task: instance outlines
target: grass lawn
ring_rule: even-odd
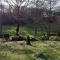
[[[12,42],[14,41],[10,42],[9,41],[5,42],[1,41],[0,44],[0,60],[60,60],[60,42],[56,41],[58,42],[54,41],[50,41],[40,42],[42,41],[31,42],[32,46],[26,45],[25,42],[16,42],[18,41]],[[43,55],[47,58],[42,57],[44,58],[40,57],[38,59],[35,55],[39,54],[40,53],[45,54]]]

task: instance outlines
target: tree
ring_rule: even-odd
[[[32,1],[28,1],[27,7],[32,9],[30,14],[31,17],[33,16],[37,17],[39,15],[39,13],[37,13],[38,12],[37,9],[40,9],[41,10],[42,9],[43,11],[40,12],[44,12],[45,9],[45,12],[48,16],[49,17],[49,20],[48,20],[48,28],[49,30],[48,30],[48,35],[50,35],[50,23],[51,23],[51,20],[53,16],[52,15],[53,15],[53,12],[52,12],[54,10],[54,8],[58,0],[32,0]],[[35,22],[35,25],[34,24],[35,27],[34,30],[35,30],[35,35],[37,35],[37,31],[38,29],[37,29],[37,25],[39,23],[39,21],[38,22]],[[35,15],[33,15],[33,12],[35,13]],[[35,10],[32,12],[33,9]],[[33,6],[32,6],[33,3]],[[34,8],[33,8],[34,5]],[[41,15],[40,16],[41,17]],[[37,19],[39,19],[37,18]],[[35,8],[35,9],[34,8]],[[35,11],[35,12],[34,11]],[[41,14],[41,13],[40,13]],[[41,20],[41,19],[40,19]]]
[[[0,2],[0,34],[2,34],[2,25],[4,13],[4,6],[0,0],[1,4]]]
[[[20,21],[20,3],[19,5],[20,1],[21,0],[16,0],[16,4],[13,0],[11,0],[14,5],[12,5],[8,0],[4,0],[8,3],[9,7],[9,14],[13,16],[12,17],[16,20],[16,34],[17,36],[19,32],[19,22],[17,22],[19,19]],[[13,12],[11,12],[12,9]]]
[[[27,7],[33,9],[32,4],[35,4],[33,5],[35,9],[36,8],[35,12],[36,14],[35,15],[37,16],[37,9],[41,9],[39,10],[43,9],[41,10],[45,9],[48,11],[45,11],[48,16],[49,17],[48,24],[48,29],[49,29],[48,33],[50,36],[50,26],[52,15],[53,14],[52,11],[53,11],[56,4],[58,0],[31,0],[33,1],[28,1],[28,3]],[[35,23],[35,36],[37,33],[37,23]],[[33,13],[29,14],[32,15],[33,15]],[[31,11],[32,13],[32,10]],[[47,14],[47,13],[48,13],[49,14]]]
[[[48,21],[49,25],[48,23],[48,30],[49,28],[48,35],[48,39],[50,35],[50,23],[52,23],[51,20],[53,16],[53,12],[52,12],[54,8],[54,7],[57,2],[56,0],[45,0],[48,1],[48,6],[49,4],[48,9],[49,7],[48,11],[49,9],[48,14],[49,20]]]
[[[23,10],[23,13],[26,13],[26,16],[25,17],[27,16],[27,17],[31,17],[32,18],[32,16],[34,16],[32,12],[33,8],[35,8],[35,10],[34,10],[35,12],[34,13],[35,13],[35,18],[37,19],[36,17],[40,14],[42,13],[39,13],[37,14],[38,11],[36,10],[38,9],[41,10],[42,9],[42,10],[45,10],[46,9],[46,10],[49,10],[49,14],[48,15],[49,17],[51,16],[52,12],[51,12],[54,8],[53,8],[56,4],[58,0],[15,0],[15,2],[13,0],[11,0],[12,3],[11,4],[9,0],[5,0],[8,4],[10,8],[9,9],[11,11],[12,10],[13,12],[10,13],[12,16],[16,21],[20,20],[21,17],[20,17],[22,14],[21,12]],[[35,27],[35,35],[37,33],[37,27]],[[38,23],[37,22],[35,22],[35,25],[37,26]],[[51,32],[49,31],[49,33]],[[26,9],[26,12],[25,12]],[[50,30],[50,27],[49,30]],[[12,4],[13,3],[13,5]],[[23,8],[23,9],[22,9]],[[30,9],[30,10],[29,9]],[[28,10],[29,10],[29,11]],[[47,12],[46,13],[47,13]],[[24,16],[24,15],[23,15]],[[40,15],[41,16],[41,15]],[[50,21],[50,20],[49,20]],[[38,22],[39,22],[39,21]],[[19,27],[18,27],[19,28]]]

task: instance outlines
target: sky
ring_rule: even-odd
[[[57,6],[60,6],[60,0],[58,0]],[[1,0],[1,3],[2,1],[5,5],[7,3],[3,1],[5,0]],[[8,0],[12,5],[13,3],[12,4],[11,0]],[[16,0],[12,0],[14,3],[15,1]],[[27,1],[28,0],[26,0],[26,1]],[[31,1],[32,0],[30,0],[30,1]]]
[[[57,4],[56,4],[55,8],[60,7],[60,0],[58,0]],[[0,4],[2,1],[2,4],[7,5],[5,6],[9,5],[5,2],[3,1],[5,0],[1,0]],[[8,0],[10,4],[15,5],[11,2],[13,1],[15,4],[15,0],[10,1],[12,0]],[[29,6],[33,6],[32,5],[34,6],[34,4],[30,4]],[[21,5],[23,6],[26,2]],[[26,1],[27,1],[28,0],[26,0]],[[31,1],[32,0],[30,0],[30,1]]]
[[[58,0],[58,2],[56,6],[60,6],[60,0]],[[1,2],[2,2],[6,5],[8,3],[4,2],[4,0],[1,0]],[[12,0],[7,0],[12,4],[14,4],[10,1]],[[11,1],[16,2],[14,0]],[[26,0],[26,1],[27,1],[28,0]],[[32,0],[30,0],[30,1],[31,1]]]
[[[60,0],[58,0],[57,5],[55,6],[60,6]]]

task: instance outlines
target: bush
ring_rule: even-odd
[[[51,41],[60,41],[60,37],[56,36],[50,36],[49,39]]]
[[[44,41],[48,40],[48,36],[42,36],[41,35],[40,40]]]

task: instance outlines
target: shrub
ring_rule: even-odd
[[[41,35],[40,40],[44,41],[48,40],[48,36],[42,36]]]
[[[60,37],[56,36],[50,36],[49,39],[51,41],[60,41]]]
[[[26,44],[29,45],[31,45],[30,41],[30,37],[28,35],[27,37]]]

